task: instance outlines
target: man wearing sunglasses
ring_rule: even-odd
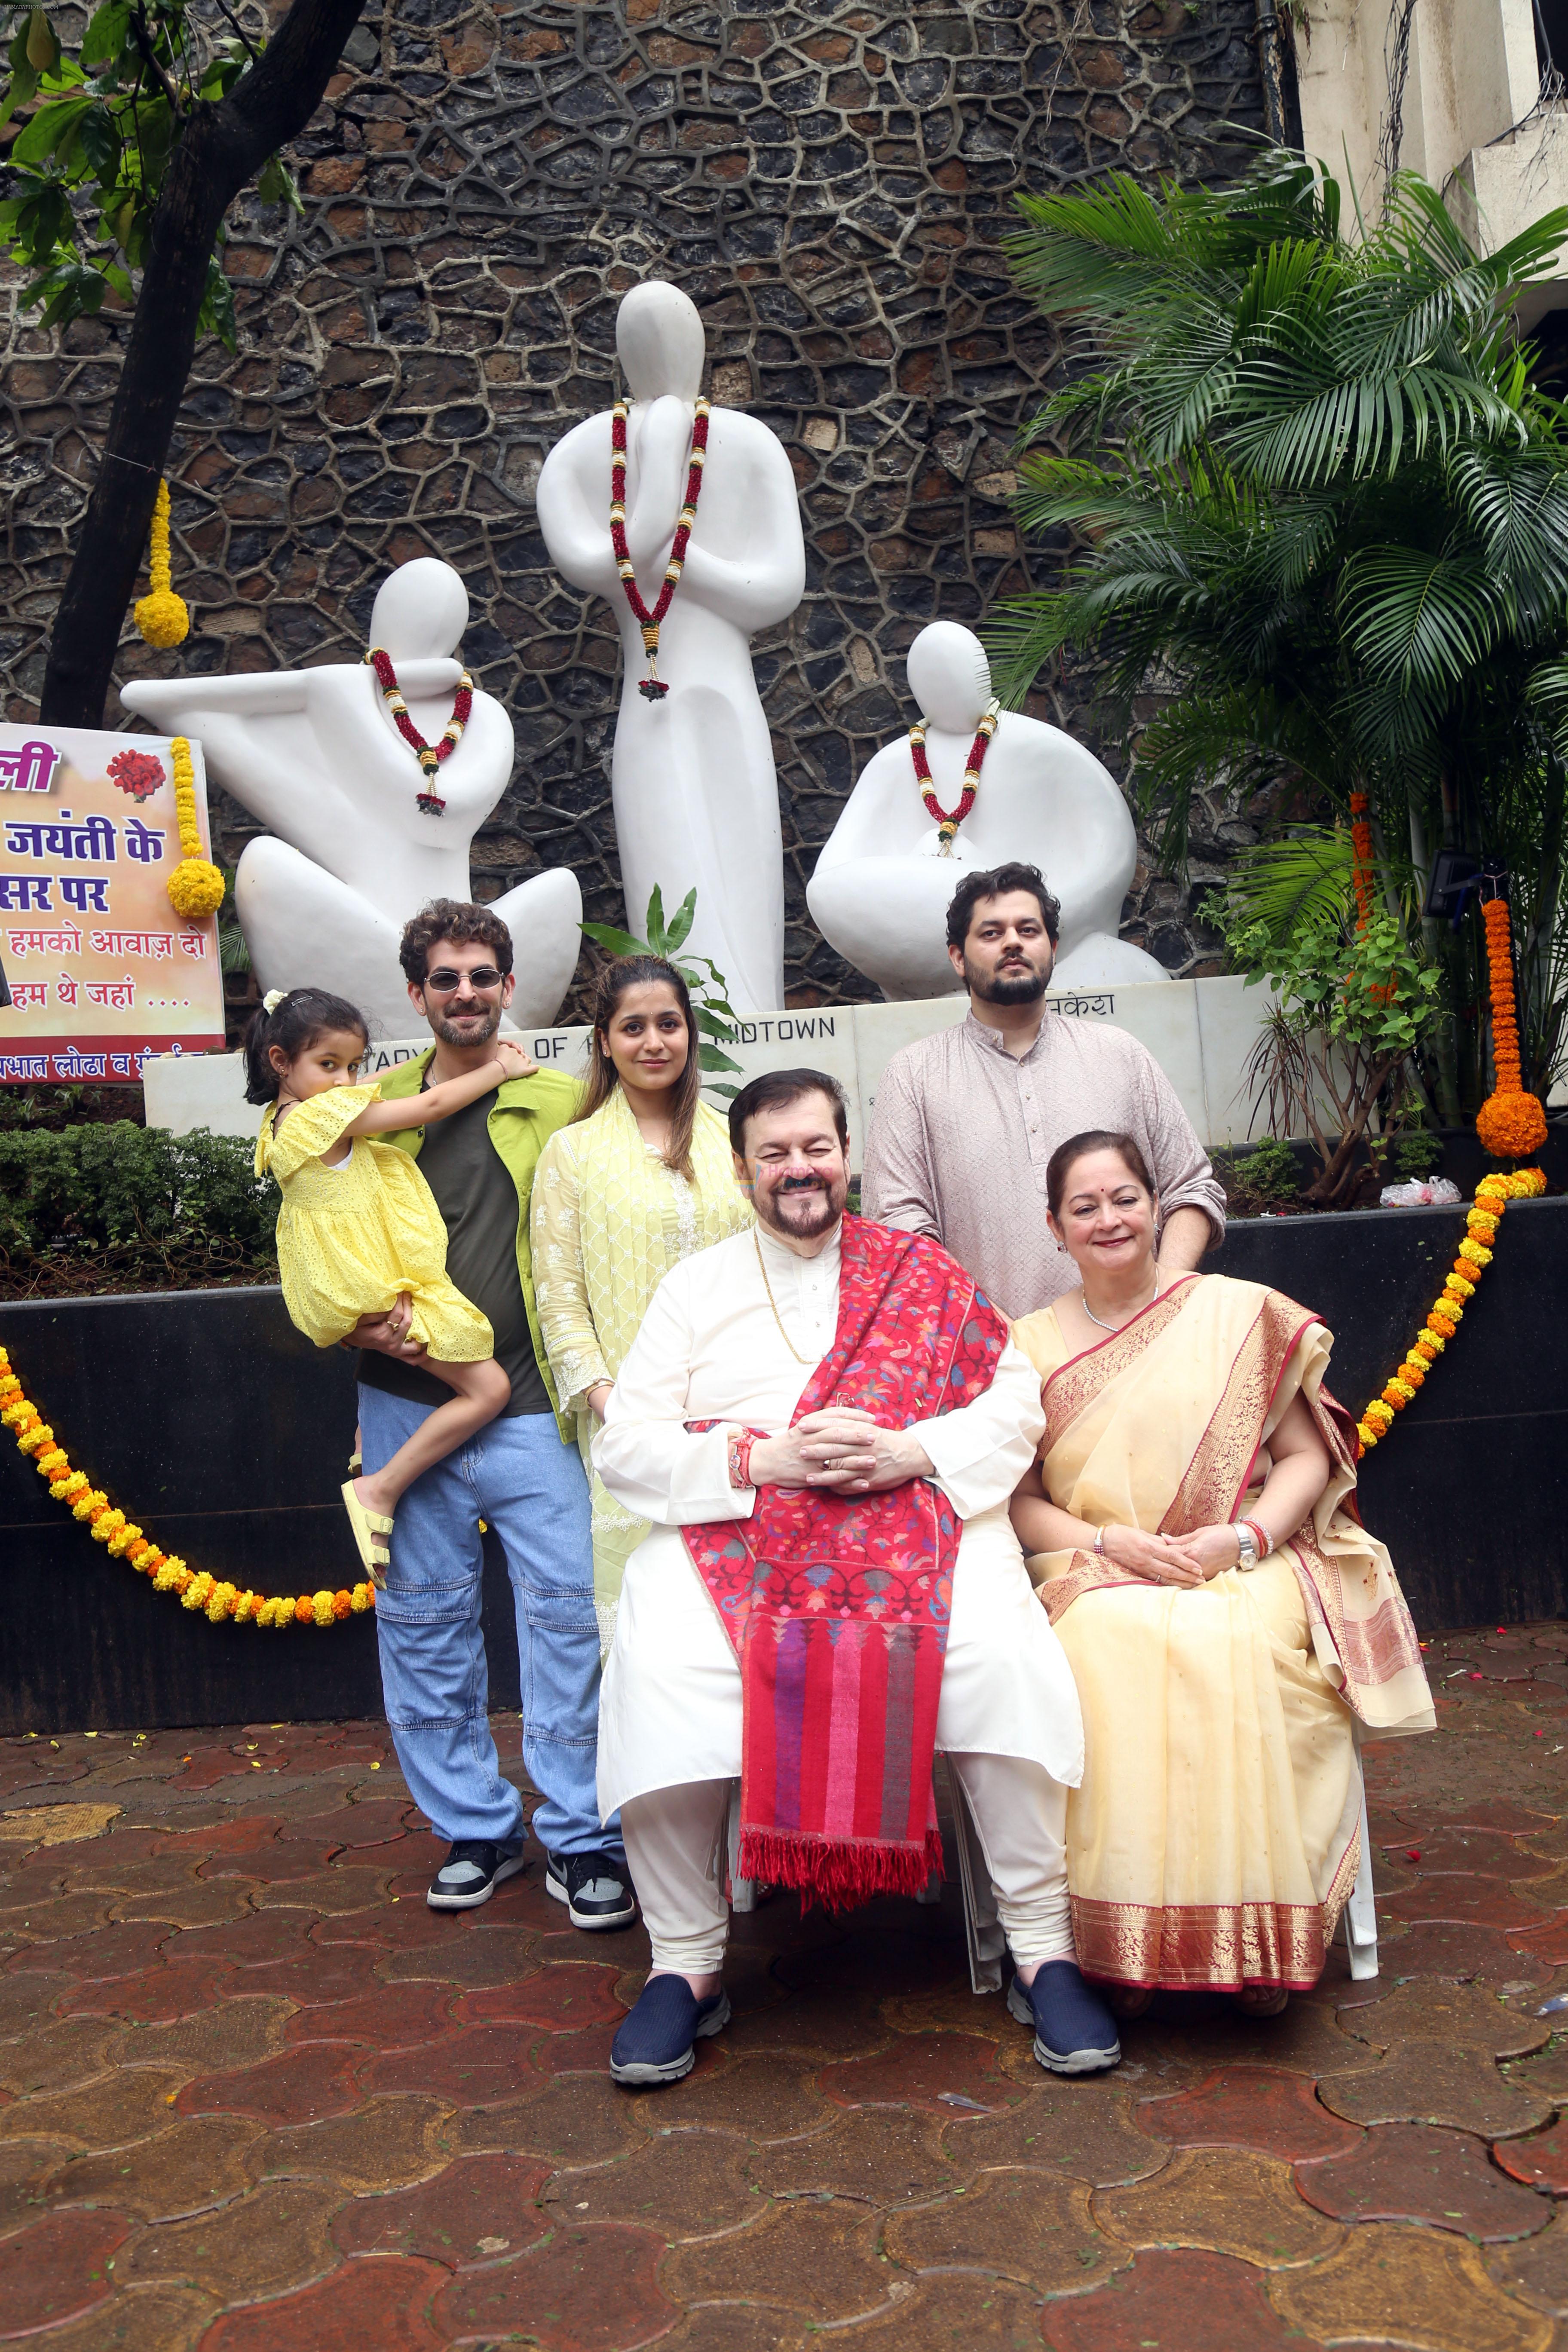
[[[541,1797],[531,1825],[546,1853],[546,1886],[584,1930],[626,1927],[636,1913],[617,1825],[601,1828],[595,1790],[599,1644],[594,1603],[588,1492],[572,1424],[563,1420],[539,1331],[529,1241],[531,1185],[544,1141],[574,1117],[579,1088],[561,1074],[541,1071],[509,1081],[429,1130],[417,1123],[385,1139],[416,1156],[447,1228],[447,1274],[492,1323],[496,1357],[511,1378],[511,1402],[465,1447],[418,1478],[398,1505],[376,1613],[384,1705],[409,1790],[451,1850],[426,1895],[433,1909],[475,1908],[524,1865],[525,1815],[517,1791],[502,1778],[487,1716],[488,1677],[481,1626],[481,1518],[496,1530],[505,1552],[515,1600],[521,1679],[524,1767]],[[381,1080],[383,1099],[409,1097],[411,1122],[423,1087],[482,1065],[513,992],[511,935],[487,908],[439,898],[405,927],[399,951],[412,1005],[432,1032],[435,1045]],[[390,1316],[362,1320],[359,1397],[363,1466],[373,1473],[448,1391],[419,1365],[404,1302]]]

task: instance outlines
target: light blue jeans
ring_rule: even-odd
[[[594,1604],[588,1489],[578,1452],[562,1444],[552,1415],[493,1420],[467,1444],[416,1479],[397,1505],[384,1591],[375,1609],[384,1706],[400,1764],[412,1794],[443,1841],[480,1840],[515,1853],[528,1831],[520,1795],[501,1776],[488,1716],[488,1669],[480,1622],[483,1517],[502,1541],[514,1595],[521,1672],[523,1764],[541,1798],[531,1826],[546,1851],[621,1853],[618,1822],[600,1826],[595,1785],[600,1640]],[[364,1469],[378,1470],[432,1409],[361,1384],[358,1398]]]

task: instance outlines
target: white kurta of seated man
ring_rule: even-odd
[[[801,1259],[760,1227],[702,1252],[665,1276],[614,1389],[593,1455],[602,1479],[625,1505],[654,1524],[630,1559],[601,1696],[597,1790],[604,1817],[634,1798],[679,1783],[739,1776],[742,1744],[742,1690],[735,1653],[679,1532],[682,1524],[748,1518],[757,1497],[729,1486],[726,1424],[784,1432],[837,1330],[840,1255],[837,1234],[815,1259]],[[1076,1687],[1058,1641],[1031,1588],[1006,1506],[1044,1432],[1037,1374],[1009,1342],[989,1390],[973,1404],[913,1427],[963,1524],[935,1738],[940,1749],[1026,1758],[1068,1787],[1081,1780],[1083,1739]],[[713,1419],[721,1425],[700,1435],[688,1433],[686,1422]],[[784,1333],[770,1305],[758,1245]]]

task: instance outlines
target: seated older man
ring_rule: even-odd
[[[721,1975],[729,1923],[721,1874],[730,1784],[742,1779],[741,1871],[836,1906],[921,1887],[942,1859],[930,1779],[934,1748],[947,1752],[973,1812],[1016,1970],[1008,2006],[1035,2030],[1035,2056],[1058,2073],[1092,2072],[1120,2058],[1115,2022],[1074,1961],[1064,1857],[1066,1791],[1081,1775],[1083,1735],[1075,1688],[1055,1634],[1032,1593],[1006,1506],[1043,1431],[1038,1381],[994,1309],[939,1244],[847,1215],[847,1129],[843,1094],[832,1078],[805,1070],[765,1075],[740,1091],[729,1114],[736,1174],[755,1202],[756,1227],[698,1254],[665,1276],[613,1391],[593,1454],[605,1486],[653,1527],[631,1558],[602,1692],[597,1790],[605,1819],[617,1810],[652,1946],[652,1973],[615,2041],[611,2074],[623,2084],[665,2084],[690,2071],[696,2039],[721,2032],[731,2014]]]

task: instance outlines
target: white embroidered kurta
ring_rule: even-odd
[[[626,1801],[661,1788],[741,1773],[742,1693],[736,1655],[679,1533],[681,1525],[750,1517],[756,1494],[728,1484],[728,1430],[740,1425],[775,1433],[785,1430],[837,1327],[839,1257],[837,1234],[816,1259],[800,1259],[760,1226],[694,1255],[663,1278],[620,1375],[592,1452],[600,1478],[621,1501],[653,1525],[628,1562],[616,1633],[602,1682],[597,1792],[605,1819]],[[1075,1685],[1058,1639],[1030,1585],[1006,1506],[1044,1432],[1038,1374],[1009,1342],[990,1388],[972,1404],[912,1428],[963,1523],[936,1731],[939,1748],[1026,1758],[1069,1787],[1082,1776],[1082,1727]],[[714,1430],[691,1435],[685,1423],[714,1419]]]

